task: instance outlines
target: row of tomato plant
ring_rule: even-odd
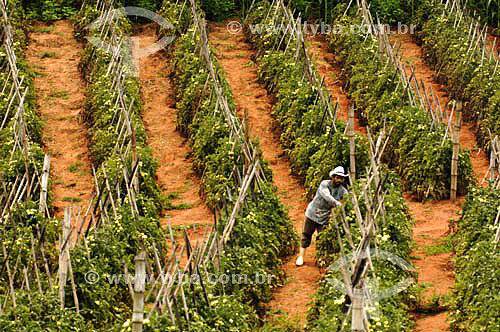
[[[5,331],[17,331],[21,330],[38,331],[61,328],[70,331],[72,326],[81,323],[81,319],[65,319],[64,317],[73,317],[73,309],[61,309],[56,289],[50,289],[46,273],[40,273],[40,286],[47,292],[39,293],[32,277],[31,283],[32,289],[28,292],[23,278],[19,276],[19,267],[26,267],[29,274],[33,277],[33,254],[37,255],[38,266],[41,272],[44,271],[40,253],[43,248],[48,269],[54,274],[57,270],[58,251],[56,246],[61,223],[55,218],[47,218],[44,212],[39,212],[40,185],[29,199],[19,204],[2,216],[0,223],[1,240],[6,249],[7,257],[2,254],[2,265],[9,264],[13,280],[12,286],[15,290],[16,306],[9,302],[11,297],[6,268],[2,268],[2,276],[0,284],[0,301],[3,307],[0,317],[0,330]],[[19,98],[9,107],[9,95],[13,82],[12,78],[8,73],[9,67],[4,42],[0,52],[0,67],[6,70],[0,73],[0,84],[7,87],[1,92],[0,111],[0,118],[5,120],[5,126],[0,133],[0,175],[6,189],[11,190],[15,183],[15,176],[24,174],[28,164],[28,172],[32,177],[35,172],[42,173],[44,157],[42,136],[43,124],[38,112],[33,81],[38,73],[28,65],[24,52],[28,42],[26,16],[22,0],[8,0],[6,4],[7,15],[12,33],[14,51],[19,78],[22,82],[20,94],[26,88],[26,93],[21,113],[24,130],[19,129],[19,120],[15,114],[18,110]],[[15,147],[15,136],[23,132],[26,134],[27,154],[20,148]],[[52,212],[51,181],[49,181],[48,209]],[[36,250],[34,254],[31,240],[33,238]]]
[[[395,0],[368,0],[371,11],[385,23],[391,24],[409,19],[413,14],[418,2],[414,0],[407,1]],[[244,13],[251,9],[251,6],[261,1],[259,0],[255,1],[249,0],[203,0],[201,4],[209,19],[221,20],[236,14],[237,12]],[[323,19],[328,22],[332,17],[332,9],[340,3],[346,2],[342,0],[289,0],[284,3],[302,14],[302,16],[313,20]]]
[[[114,75],[108,72],[108,65],[113,56],[93,43],[86,43],[80,66],[84,78],[87,84],[87,89],[84,118],[88,128],[88,144],[92,161],[98,175],[102,180],[102,166],[104,166],[110,182],[122,177],[122,163],[126,163],[130,170],[132,160],[122,160],[116,145],[119,137],[121,128],[117,127],[123,123],[118,121],[120,109],[124,107],[129,107],[129,116],[128,120],[135,135],[137,158],[140,162],[140,191],[137,196],[140,211],[142,215],[157,216],[166,203],[156,182],[157,161],[152,157],[152,150],[147,144],[147,135],[142,119],[143,106],[140,91],[140,84],[138,78],[131,75],[124,74],[122,78],[124,82],[121,87],[126,105],[123,106],[116,102],[121,89],[117,86],[113,87]],[[96,31],[90,31],[88,35],[86,27],[101,15],[93,3],[84,6],[77,17],[76,28],[78,37],[92,37]],[[125,35],[130,34],[131,23],[126,16],[118,19],[114,29],[119,34]],[[121,143],[125,147],[132,142],[132,134],[128,133]],[[130,72],[129,63],[121,65],[126,74]],[[124,42],[121,47],[127,47]],[[123,113],[122,120],[126,117]]]
[[[374,16],[379,18],[381,22],[389,24],[404,21],[412,16],[416,8],[418,1],[412,0],[408,1],[394,0],[366,0],[367,4]],[[322,19],[326,22],[333,20],[334,8],[341,3],[347,3],[343,0],[321,0],[317,1],[311,0],[290,0],[288,2],[290,6],[300,12],[304,18],[315,20]]]
[[[282,129],[281,141],[289,156],[294,171],[304,179],[309,192],[313,194],[319,182],[327,176],[328,170],[337,165],[348,165],[348,138],[342,133],[346,125],[340,121],[336,121],[337,132],[333,133],[333,126],[320,127],[323,110],[316,102],[317,87],[312,86],[308,81],[303,81],[305,70],[304,64],[296,59],[296,41],[292,35],[284,36],[272,33],[257,35],[251,34],[248,30],[247,38],[258,51],[259,77],[276,99],[273,114]],[[377,238],[372,241],[372,245],[378,244],[380,249],[386,250],[408,261],[410,252],[412,220],[402,195],[399,175],[384,168],[383,174],[386,181],[383,188],[386,203],[384,220],[380,219]],[[327,273],[321,281],[320,286],[308,315],[308,330],[319,331],[330,331],[339,328],[345,315],[342,311],[344,303],[344,293],[336,289],[330,281],[334,278],[342,279],[339,270]],[[413,288],[395,297],[381,302],[381,315],[371,321],[377,331],[389,331],[388,326],[394,326],[397,331],[409,331],[413,321],[408,314],[408,304],[414,300]],[[332,264],[341,254],[337,239],[335,220],[340,215],[336,211],[329,227],[319,235],[316,254],[319,263],[323,266]],[[376,265],[376,273],[369,275],[383,287],[391,286],[398,282],[400,278],[410,277],[410,272],[402,272],[394,265],[381,262]],[[266,14],[275,12],[276,8],[271,8],[269,3],[263,2],[253,9],[245,24],[277,24],[280,19]],[[356,222],[353,206],[348,196],[345,207],[350,230],[356,246],[361,239],[361,233]],[[356,136],[357,169],[363,170],[367,165],[367,145],[363,137]],[[350,188],[359,198],[361,185],[366,181],[362,170],[355,185]],[[345,233],[341,229],[341,236],[344,240],[344,247],[349,247]],[[362,215],[366,214],[364,201],[361,199]],[[282,48],[274,48],[283,37]],[[325,88],[325,94],[330,95]]]
[[[385,55],[380,54],[378,41],[374,35],[361,33],[350,33],[347,27],[342,32],[328,35],[328,43],[330,50],[336,54],[335,61],[342,69],[341,78],[348,87],[347,91],[356,107],[359,118],[376,132],[385,126],[393,128],[388,146],[385,152],[385,158],[389,165],[396,168],[403,181],[404,190],[409,191],[419,199],[430,197],[437,199],[447,199],[450,193],[451,175],[452,142],[449,134],[445,140],[445,127],[434,124],[430,115],[422,108],[411,106],[407,91],[396,69]],[[459,153],[458,172],[458,194],[465,194],[474,181],[469,151],[462,148]],[[338,18],[333,23],[348,27],[354,24],[362,24],[361,17],[342,15],[345,4],[337,6]]]
[[[500,131],[500,119],[498,111],[500,96],[497,88],[500,83],[500,75],[496,74],[496,57],[490,57],[487,51],[484,56],[481,48],[475,49],[475,44],[469,30],[472,19],[466,15],[459,20],[456,13],[445,9],[442,4],[429,1],[423,1],[414,19],[418,28],[417,40],[422,44],[426,61],[438,71],[437,80],[447,85],[447,90],[452,97],[465,100],[464,113],[467,119],[476,121],[477,130],[476,135],[480,146],[486,150],[490,149],[490,135],[497,135]],[[492,188],[474,188],[468,193],[458,225],[458,233],[454,236],[455,264],[455,282],[451,304],[450,317],[450,328],[454,331],[486,331],[497,330],[500,326],[498,316],[499,290],[498,283],[500,275],[497,268],[500,264],[499,251],[494,242],[495,233],[498,227],[495,222],[498,211],[499,191]]]
[[[450,327],[452,331],[494,331],[500,329],[500,316],[498,315],[500,307],[500,246],[493,241],[499,226],[497,218],[499,211],[500,191],[492,188],[475,188],[468,193],[460,220],[458,222],[458,231],[454,238],[455,257],[454,259],[456,280],[454,285],[450,311]]]
[[[496,56],[490,57],[488,50],[484,54],[480,43],[478,49],[470,28],[471,24],[475,25],[472,19],[466,15],[459,19],[457,12],[446,9],[443,4],[428,0],[421,3],[414,19],[418,32],[415,36],[423,48],[425,60],[437,71],[437,81],[446,85],[451,98],[464,100],[464,119],[476,122],[476,136],[481,147],[488,151],[490,147],[491,136],[500,134],[500,81],[500,71],[497,71]]]
[[[38,19],[46,21],[56,20],[65,18],[70,17],[76,14],[78,10],[82,3],[82,0],[73,1],[75,0],[32,0],[28,1],[24,0],[19,2],[25,8],[27,17],[30,19]]]
[[[33,85],[33,80],[36,74],[33,70],[30,70],[24,56],[24,52],[27,42],[23,24],[23,11],[18,0],[7,1],[7,10],[11,27],[13,42],[12,48],[16,56],[16,65],[19,72],[18,79],[23,81],[19,93],[23,93],[23,87],[27,90],[23,105],[22,118],[28,139],[29,173],[34,174],[35,170],[41,170],[44,156],[42,148],[42,121],[36,111],[36,103]],[[16,114],[18,109],[14,106],[20,102],[19,97],[10,105],[10,95],[14,85],[11,74],[9,74],[9,66],[4,43],[0,55],[0,66],[5,69],[0,74],[0,84],[3,88],[0,101],[0,123],[3,123],[3,128],[0,132],[0,174],[6,183],[14,182],[16,175],[25,173],[25,160],[22,149],[15,148],[15,138],[17,134],[16,130],[20,130]]]
[[[78,292],[81,308],[80,313],[90,330],[118,330],[131,316],[131,301],[127,284],[123,282],[116,284],[108,282],[107,277],[121,274],[126,263],[130,271],[134,270],[133,257],[144,248],[151,253],[156,247],[162,257],[167,251],[165,240],[167,236],[160,224],[159,215],[166,205],[166,201],[156,181],[157,162],[152,156],[152,150],[147,144],[146,132],[141,116],[143,108],[138,77],[122,75],[123,85],[112,88],[116,75],[107,72],[112,56],[97,45],[89,42],[84,44],[84,51],[81,59],[80,68],[87,85],[84,117],[88,130],[88,145],[93,166],[96,170],[97,183],[105,183],[103,168],[110,183],[116,183],[122,192],[127,192],[127,186],[122,180],[124,167],[129,170],[133,167],[132,151],[127,156],[114,148],[118,141],[120,130],[118,118],[126,118],[125,113],[120,116],[118,107],[129,108],[128,120],[135,137],[136,156],[139,161],[139,190],[135,195],[139,216],[131,212],[131,203],[127,198],[117,205],[117,213],[109,216],[109,221],[101,224],[88,233],[86,246],[79,246],[72,252],[73,272],[78,283]],[[93,21],[102,17],[104,13],[97,10],[95,1],[87,1],[81,9],[75,19],[77,37],[92,37],[101,36],[98,29],[84,29]],[[110,28],[118,36],[128,36],[131,31],[131,23],[127,17],[120,17],[114,20]],[[101,277],[99,282],[94,284],[86,282],[86,274],[91,271]],[[122,143],[126,146],[133,143],[130,132]],[[125,105],[116,103],[119,93],[123,94]],[[70,306],[72,301],[68,291],[67,299]],[[125,69],[126,64],[122,62],[120,70]]]

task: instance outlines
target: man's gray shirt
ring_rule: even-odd
[[[341,185],[334,187],[331,180],[323,180],[320,185],[317,191],[313,200],[309,204],[307,208],[305,213],[306,217],[312,220],[321,225],[328,223],[332,208],[341,205],[340,201],[344,195],[347,191],[347,189]]]

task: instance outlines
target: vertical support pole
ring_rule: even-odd
[[[59,256],[59,293],[60,305],[63,309],[65,305],[65,291],[64,289],[66,285],[68,273],[69,253],[69,248],[71,240],[66,241],[70,235],[71,229],[71,210],[68,206],[64,210],[64,215],[62,235],[59,246],[60,249]],[[64,250],[61,250],[63,247],[64,246]]]
[[[27,269],[25,266],[23,269],[23,273],[25,281],[27,292],[28,297],[30,305],[32,305],[32,301],[30,293],[31,293],[31,289],[28,276]]]
[[[140,60],[141,54],[140,41],[140,37],[131,37],[129,41],[130,45],[126,45],[130,48],[131,51],[132,59],[128,60],[129,72],[130,70],[129,74],[134,77],[139,77],[140,73]]]
[[[133,305],[132,328],[132,332],[142,332],[143,323],[144,317],[144,302],[145,280],[145,259],[146,255],[144,251],[141,251],[135,258],[135,275],[134,282]]]
[[[495,166],[496,168],[495,162],[496,158],[495,157],[494,146],[491,147],[490,156],[490,181],[493,182],[494,182],[495,178]],[[493,145],[495,141],[493,139],[492,143]]]
[[[366,332],[364,321],[364,305],[363,284],[363,280],[359,280],[361,281],[355,286],[353,293],[352,316],[351,332]]]
[[[50,155],[46,154],[44,158],[43,170],[41,186],[39,205],[39,212],[43,213],[46,211],[47,191],[49,177],[50,165]]]
[[[458,164],[459,152],[459,147],[460,143],[459,138],[461,122],[462,106],[462,102],[458,100],[457,105],[457,110],[455,122],[453,142],[453,149],[451,169],[451,200],[454,201],[456,200],[457,192]]]
[[[354,125],[354,108],[350,106],[349,110],[348,119],[349,133],[350,155],[350,177],[353,182],[356,176],[355,154],[355,146]]]
[[[30,179],[29,164],[29,155],[28,151],[29,147],[28,139],[26,133],[25,123],[23,121],[21,129],[23,144],[23,150],[25,166],[26,177],[27,181],[26,192],[26,201],[30,201],[31,199],[30,195],[31,193],[31,188],[32,184]]]

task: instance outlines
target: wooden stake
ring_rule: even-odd
[[[349,133],[350,155],[350,175],[353,182],[356,177],[355,153],[355,145],[354,124],[354,107],[350,107],[348,116],[349,118]]]
[[[132,332],[142,332],[143,323],[144,315],[144,302],[145,280],[145,259],[146,255],[144,251],[141,251],[135,258],[135,271],[134,288],[133,305],[132,328]]]
[[[72,266],[70,257],[69,250],[67,252],[67,258],[68,262],[70,279],[71,283],[73,297],[76,310],[77,313],[81,312],[80,311],[79,306],[79,302],[77,294],[75,281],[74,278]]]
[[[40,253],[41,253],[44,264],[45,271],[46,271],[49,288],[52,288],[52,278],[48,263],[48,260],[45,254],[44,245],[42,241],[41,233],[38,224],[35,225],[35,226],[37,233],[39,243],[38,246],[40,249]]]
[[[354,289],[353,301],[352,308],[352,317],[351,332],[366,332],[364,321],[364,304],[363,285],[363,281],[362,279]]]
[[[462,102],[458,100],[457,105],[457,111],[455,125],[455,131],[453,141],[453,150],[451,170],[451,200],[454,201],[456,200],[457,192],[458,164],[459,152],[459,139],[461,122],[462,106]]]
[[[39,208],[39,212],[43,213],[46,209],[47,191],[48,182],[49,178],[50,164],[50,155],[46,154],[44,158],[43,171],[41,189],[40,193]]]
[[[68,272],[68,257],[69,247],[65,242],[69,238],[71,230],[71,211],[69,207],[66,207],[64,211],[63,229],[62,236],[60,241],[59,264],[59,293],[60,305],[63,309],[65,305],[65,291],[64,289],[66,285]],[[64,246],[64,250],[60,251],[62,250]]]
[[[40,278],[38,265],[36,256],[34,242],[33,235],[31,232],[30,242],[31,240],[31,250],[32,254],[33,266],[34,269],[37,282],[38,289],[40,294],[43,294]]]
[[[490,153],[490,168],[489,166],[490,174],[490,181],[492,181],[492,183],[495,179],[495,160],[494,146],[492,146]]]
[[[23,269],[24,280],[25,280],[27,292],[28,298],[30,305],[32,304],[31,294],[31,290],[28,276],[27,269],[25,266]]]

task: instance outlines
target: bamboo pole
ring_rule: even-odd
[[[77,295],[76,284],[74,278],[73,272],[69,250],[67,252],[67,257],[69,269],[69,273],[71,284],[72,292],[74,300],[76,311],[78,313],[80,312],[78,296]]]
[[[51,273],[49,268],[47,256],[45,255],[44,244],[42,241],[42,238],[39,226],[36,224],[35,226],[37,233],[39,243],[38,246],[40,250],[44,264],[44,268],[46,272],[48,279],[47,277],[49,288],[52,288],[52,278]]]
[[[500,224],[497,222],[499,222],[500,214],[500,210],[499,210],[495,219],[494,226],[497,226],[498,223],[498,226],[497,231],[495,237],[495,243],[494,250],[496,250],[500,241]]]
[[[490,153],[490,168],[489,166],[490,174],[490,181],[492,181],[492,183],[495,179],[495,159],[496,161],[494,150],[494,146],[492,146]]]
[[[453,141],[453,151],[451,169],[451,200],[454,201],[456,200],[457,192],[458,167],[458,163],[460,142],[459,139],[461,122],[462,108],[462,103],[460,100],[457,104],[457,111],[455,125],[455,131]]]
[[[366,331],[364,323],[364,304],[363,283],[362,279],[355,287],[354,289],[352,309],[352,317],[351,332],[364,332]]]
[[[30,237],[31,245],[31,249],[33,264],[33,269],[34,269],[37,282],[38,289],[40,294],[43,294],[40,278],[39,268],[38,267],[37,260],[36,256],[34,242],[33,235],[31,232]]]
[[[135,258],[135,271],[134,288],[133,305],[132,328],[132,332],[142,332],[143,323],[144,317],[144,302],[145,280],[145,259],[146,255],[144,251],[141,251]]]
[[[39,208],[39,212],[43,213],[46,209],[47,191],[49,177],[50,165],[50,155],[46,154],[44,158],[43,170],[42,181],[42,187],[40,193]]]
[[[64,242],[69,238],[71,229],[71,211],[69,207],[66,207],[64,211],[64,215],[62,236],[60,240],[59,265],[59,293],[60,305],[63,310],[65,303],[65,291],[64,289],[66,285],[68,273],[68,258],[69,246]]]
[[[350,175],[353,182],[356,177],[356,171],[355,150],[355,144],[354,123],[354,107],[350,107],[348,116],[349,118],[349,133],[350,155]]]
[[[25,281],[28,298],[30,305],[32,304],[31,291],[31,289],[28,276],[27,269],[25,266],[23,269],[24,281]]]

